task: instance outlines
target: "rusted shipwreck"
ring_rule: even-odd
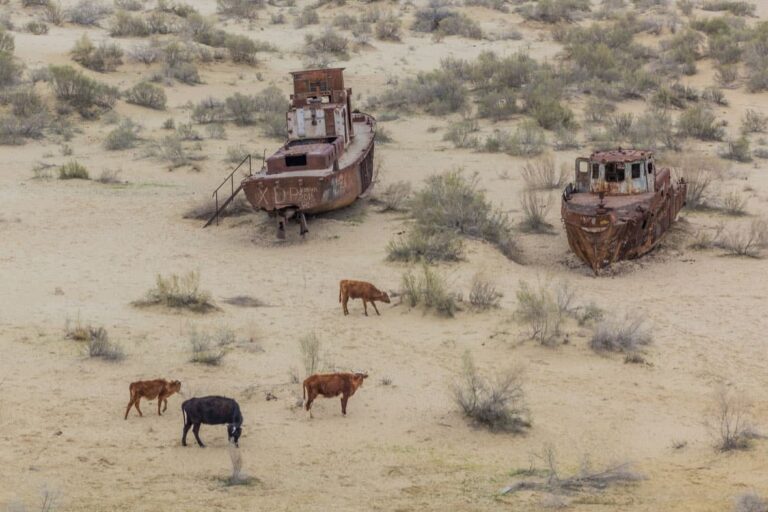
[[[295,219],[299,224],[301,236],[308,232],[305,215],[325,212],[345,207],[370,193],[374,180],[374,143],[376,123],[372,116],[351,109],[352,89],[344,87],[343,68],[331,68],[292,72],[294,90],[286,117],[287,127],[287,142],[273,154],[265,159],[261,171],[245,177],[236,190],[232,181],[231,196],[220,209],[217,199],[216,213],[205,226],[210,224],[239,191],[243,190],[248,200],[255,209],[264,211],[277,219],[277,238],[284,239],[287,220]]]
[[[575,181],[567,185],[562,195],[561,213],[570,246],[574,253],[596,272],[618,260],[636,258],[652,250],[658,243],[674,221],[685,202],[687,186],[684,180],[674,181],[668,168],[657,169],[652,151],[620,149],[594,152],[587,158],[576,158]]]

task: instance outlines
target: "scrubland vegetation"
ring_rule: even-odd
[[[134,303],[138,306],[144,306],[161,305],[169,308],[182,309],[203,313],[216,309],[211,297],[210,293],[200,288],[200,277],[198,272],[192,271],[182,275],[172,274],[166,277],[157,274],[155,287],[148,291],[145,298]]]

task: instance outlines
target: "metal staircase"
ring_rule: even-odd
[[[242,189],[242,183],[236,189],[234,186],[234,174],[244,166],[247,161],[248,167],[248,176],[252,176],[252,158],[249,153],[238,165],[223,181],[215,190],[212,195],[215,201],[215,212],[202,228],[206,228],[214,222],[218,225],[219,216],[234,199]],[[229,197],[219,206],[218,191],[229,181],[231,188],[231,192]]]

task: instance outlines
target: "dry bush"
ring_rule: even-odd
[[[424,264],[420,275],[414,275],[410,269],[402,275],[402,292],[403,300],[412,308],[422,304],[426,309],[432,309],[440,315],[452,318],[458,310],[457,298],[455,294],[448,290],[446,279],[436,271]]]
[[[375,22],[374,32],[377,39],[388,41],[400,41],[401,37],[401,19],[391,12],[388,12]]]
[[[200,289],[199,272],[191,271],[183,275],[172,274],[166,278],[157,274],[155,287],[149,290],[144,299],[135,302],[136,307],[159,305],[177,309],[188,309],[195,312],[205,313],[217,309],[209,292]]]
[[[551,196],[547,193],[540,193],[531,189],[521,192],[521,207],[523,214],[523,219],[520,223],[520,227],[524,232],[533,233],[545,233],[551,231],[552,225],[546,221],[546,217],[551,205]]]
[[[323,32],[318,35],[312,34],[305,34],[305,54],[311,58],[316,59],[324,58],[330,56],[342,60],[347,60],[349,57],[348,53],[349,47],[349,40],[343,36],[334,31],[332,27],[327,27]]]
[[[561,298],[560,290],[556,289],[553,294],[552,284],[546,281],[538,281],[534,288],[526,282],[521,280],[516,295],[518,302],[515,317],[528,326],[530,337],[545,346],[552,346],[557,342],[563,317],[566,312],[563,308],[569,307]],[[558,287],[562,290],[562,284]]]
[[[493,134],[488,136],[484,142],[482,149],[489,152],[504,152],[513,156],[520,156],[529,157],[538,155],[543,152],[546,141],[546,137],[543,129],[534,120],[525,120],[517,126],[515,132],[511,134],[502,130],[495,130]]]
[[[308,377],[320,371],[321,367],[321,342],[317,334],[313,332],[301,337],[298,341],[301,357],[305,372],[305,376]]]
[[[109,29],[110,35],[114,37],[145,37],[152,33],[148,24],[141,15],[135,15],[121,10],[116,12]]]
[[[399,181],[391,183],[374,197],[381,206],[380,212],[393,211],[403,211],[407,209],[407,203],[411,195],[412,189],[410,182],[404,181]]]
[[[87,169],[77,161],[73,160],[59,167],[58,172],[58,176],[60,180],[79,179],[87,180],[90,179]]]
[[[49,0],[46,3],[45,8],[43,14],[43,19],[49,23],[57,26],[61,26],[64,22],[65,16],[60,4],[60,3]]]
[[[594,302],[590,302],[589,304],[575,308],[572,314],[577,321],[579,326],[585,326],[601,320],[604,318],[604,311],[598,306]]]
[[[402,238],[391,240],[387,247],[387,260],[392,261],[417,262],[422,261],[429,263],[437,261],[460,261],[463,257],[464,245],[462,240],[456,231],[448,229],[426,230],[418,226],[413,226]]]
[[[296,16],[294,23],[295,28],[302,28],[308,25],[318,24],[320,20],[316,9],[312,6],[308,6],[301,10]]]
[[[30,33],[34,35],[43,35],[48,33],[49,27],[44,23],[36,21],[29,21],[25,26],[25,30]]]
[[[89,118],[98,116],[101,112],[111,109],[119,96],[119,92],[116,88],[94,80],[69,66],[52,66],[48,67],[51,73],[51,86],[57,98],[65,102],[74,108],[84,117]]]
[[[159,61],[163,55],[163,50],[153,42],[148,42],[134,46],[128,53],[131,60],[149,65]]]
[[[129,119],[125,119],[119,126],[108,133],[104,141],[104,148],[111,151],[122,150],[129,149],[135,147],[138,140],[139,127]]]
[[[748,199],[742,193],[737,190],[732,190],[725,193],[722,199],[722,203],[720,207],[721,211],[729,215],[738,216],[742,216],[746,214],[746,207]]]
[[[701,9],[708,11],[726,11],[735,16],[753,16],[755,11],[756,6],[751,2],[740,0],[707,0],[701,5]]]
[[[477,175],[466,178],[459,168],[440,174],[436,174],[427,178],[424,188],[415,194],[412,203],[411,214],[419,228],[426,233],[434,233],[448,230],[452,230],[464,235],[484,240],[495,245],[507,257],[514,260],[520,256],[516,241],[507,215],[499,210],[493,208],[492,204],[487,200],[483,191],[479,189]]]
[[[716,448],[721,451],[740,450],[749,449],[757,435],[752,425],[752,403],[741,391],[721,386],[716,390],[708,411],[707,424],[715,438]]]
[[[747,109],[745,112],[741,122],[741,128],[743,133],[764,133],[768,127],[768,116],[762,114],[752,109]]]
[[[533,190],[541,190],[558,189],[562,188],[567,179],[562,170],[557,171],[555,159],[550,155],[546,155],[534,160],[526,162],[523,167],[521,173],[527,188]]]
[[[679,132],[684,136],[693,137],[706,141],[721,140],[724,134],[723,124],[717,120],[717,118],[711,110],[701,105],[695,105],[685,110],[680,116],[677,124]]]
[[[125,356],[124,352],[121,346],[109,340],[107,332],[104,328],[98,328],[89,335],[87,348],[89,357],[94,358],[100,358],[113,362],[122,360]]]
[[[227,49],[233,62],[238,63],[243,63],[253,65],[257,63],[256,53],[261,50],[271,49],[264,45],[260,46],[254,41],[247,36],[239,35],[235,35],[227,34],[224,45]]]
[[[476,274],[473,278],[471,288],[469,294],[469,301],[472,306],[481,310],[485,310],[499,307],[499,302],[503,295],[497,288],[495,284],[491,280],[480,274]]]
[[[255,19],[259,16],[257,11],[263,8],[265,4],[264,0],[217,0],[217,12],[223,16],[231,18],[239,19],[243,18],[248,19]]]
[[[143,10],[144,6],[141,0],[112,0],[116,8],[128,11],[139,11]]]
[[[183,214],[183,218],[187,219],[208,220],[215,214],[216,208],[215,202],[210,198],[205,198],[194,204]],[[249,213],[253,213],[253,209],[247,199],[240,195],[231,201],[225,210],[219,213],[219,218],[238,216]]]
[[[141,82],[131,87],[125,94],[126,102],[157,110],[165,110],[167,98],[163,88],[148,82]]]
[[[529,474],[542,473],[541,480],[522,480],[506,487],[501,491],[502,495],[510,494],[521,490],[532,490],[545,491],[558,495],[565,493],[601,491],[616,485],[627,485],[644,479],[646,477],[632,469],[632,464],[628,462],[613,463],[599,468],[594,468],[590,461],[590,456],[584,455],[579,472],[571,476],[563,477],[558,465],[554,448],[550,446],[545,446],[543,452],[535,457],[544,462],[546,467],[542,471],[538,471],[533,467],[525,472]]]
[[[103,72],[114,71],[122,62],[123,51],[118,45],[104,41],[97,46],[93,44],[85,33],[76,43],[70,53],[74,61],[87,68],[96,71]]]
[[[0,50],[0,87],[10,86],[18,82],[21,71],[21,68],[14,58],[11,52]],[[2,37],[2,33],[0,33],[0,37]],[[1,39],[0,44],[2,44]]]
[[[710,196],[710,190],[713,183],[722,179],[727,167],[725,163],[717,159],[702,155],[686,154],[675,156],[665,156],[664,164],[670,166],[677,177],[684,178],[687,184],[686,207],[695,209],[711,207],[712,198]]]
[[[515,368],[499,374],[492,381],[480,375],[469,352],[464,352],[462,373],[454,387],[454,400],[465,416],[471,419],[477,424],[494,431],[521,433],[532,426],[525,400],[523,372],[520,368]]]
[[[112,7],[105,4],[97,0],[80,0],[76,5],[66,11],[66,19],[72,23],[86,26],[97,25],[100,20],[112,13]]]
[[[525,19],[540,21],[546,23],[575,22],[582,18],[584,14],[590,11],[590,0],[540,0],[533,4],[527,4],[518,10]]]
[[[116,184],[127,183],[119,178],[121,171],[120,169],[110,170],[112,169],[104,169],[99,176],[95,181],[99,183],[106,184]]]
[[[768,512],[768,501],[752,491],[741,495],[736,498],[733,512]]]
[[[768,246],[768,222],[764,219],[757,218],[752,220],[748,226],[744,226],[724,233],[717,245],[723,248],[728,254],[736,256],[743,256],[755,258],[760,258],[763,252]]]
[[[5,116],[0,116],[0,145],[19,145],[24,143],[26,139],[30,138],[35,139],[43,137],[44,130],[47,124],[47,113],[41,113],[26,117],[20,117],[15,115]]]
[[[417,109],[421,109],[430,114],[438,116],[458,112],[467,106],[469,93],[462,80],[453,73],[440,70],[436,70],[429,72],[421,72],[414,78],[408,78],[395,86],[387,89],[382,95],[369,97],[368,108],[392,112],[411,111]]]
[[[748,162],[752,161],[752,156],[749,139],[744,134],[738,138],[728,141],[725,147],[719,153],[721,157],[729,160],[733,160],[741,162]]]
[[[192,356],[191,354],[190,362],[198,363],[212,366],[216,366],[220,365],[226,353],[226,348],[236,342],[236,335],[231,329],[222,326],[212,330],[192,330],[189,336],[189,340]]]
[[[483,33],[478,23],[465,15],[449,8],[450,2],[443,0],[430,0],[426,7],[418,9],[415,13],[415,18],[411,28],[417,32],[436,33],[439,37],[444,36],[458,35],[469,38],[476,39],[482,39]]]
[[[478,146],[479,142],[478,138],[474,135],[479,129],[479,125],[477,121],[471,118],[466,117],[455,123],[450,124],[443,137],[443,140],[450,142],[457,148],[474,148]]]
[[[640,318],[627,317],[622,321],[604,321],[598,324],[590,341],[590,347],[594,350],[599,352],[604,351],[611,351],[629,353],[637,352],[652,342],[652,337],[650,332],[645,326],[645,321]]]

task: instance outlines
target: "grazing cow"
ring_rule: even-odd
[[[161,404],[164,404],[163,412],[167,411],[167,398],[176,392],[180,392],[181,384],[179,380],[168,381],[164,379],[154,379],[156,380],[138,381],[131,383],[129,387],[130,395],[130,400],[125,413],[126,421],[131,407],[134,405],[140,416],[143,416],[139,406],[141,398],[145,398],[149,400],[158,399],[158,415],[161,415]]]
[[[310,418],[312,418],[311,405],[315,398],[319,395],[329,398],[335,397],[342,394],[341,403],[342,414],[346,416],[346,407],[349,397],[353,395],[363,382],[368,376],[366,373],[334,373],[332,374],[316,374],[309,377],[303,382],[303,394],[306,399],[305,409],[310,412]]]
[[[242,430],[243,418],[238,404],[234,399],[218,396],[209,396],[198,398],[191,398],[182,403],[184,422],[182,445],[187,447],[186,438],[189,428],[194,426],[193,433],[200,447],[205,447],[199,436],[199,431],[201,424],[218,425],[227,424],[228,440],[237,446]]]
[[[377,300],[386,303],[390,303],[390,299],[387,293],[380,291],[370,283],[362,281],[348,280],[340,280],[339,302],[343,305],[343,311],[345,316],[349,314],[347,303],[350,298],[354,299],[359,298],[363,300],[365,315],[368,316],[367,309],[367,303],[370,302],[373,306],[377,314],[380,315],[375,303]]]

